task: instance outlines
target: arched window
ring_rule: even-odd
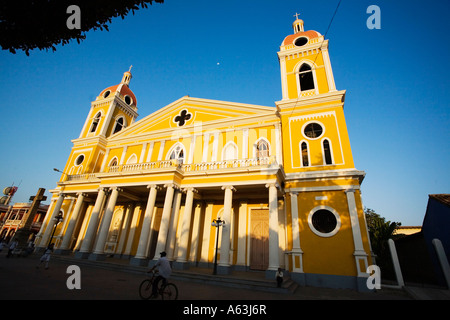
[[[302,142],[301,145],[301,152],[302,162],[302,166],[307,167],[305,166],[309,166],[309,165],[308,146],[306,142]]]
[[[99,111],[95,116],[92,122],[92,124],[89,132],[95,132],[101,117],[101,113]]]
[[[124,119],[125,118],[121,117],[117,119],[116,122],[113,133],[114,134],[122,130],[124,126]]]
[[[178,144],[174,146],[170,154],[169,159],[172,160],[178,160],[178,164],[182,164],[184,160],[184,151],[181,145],[179,144]]]
[[[269,157],[269,145],[267,141],[262,139],[261,139],[257,142],[256,147],[256,158],[262,158]]]
[[[116,157],[112,159],[109,165],[109,167],[113,167],[118,165],[118,161]]]
[[[222,160],[234,160],[238,158],[238,149],[235,143],[233,142],[228,142],[225,146],[223,150],[222,156]]]
[[[136,154],[134,154],[130,156],[127,161],[126,164],[136,164],[138,159],[137,158]]]
[[[300,91],[302,91],[311,90],[315,88],[314,84],[313,73],[311,68],[312,67],[305,63],[303,64],[302,64],[299,70]]]
[[[329,140],[325,139],[323,141],[323,150],[324,154],[325,164],[330,165],[328,164],[333,164],[332,156],[331,153],[331,149]]]

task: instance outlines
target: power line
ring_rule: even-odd
[[[314,60],[313,65],[314,66],[322,46],[322,45],[326,38],[326,36],[328,33],[331,27],[333,21],[336,15],[342,1],[343,0],[339,0],[339,1],[334,12],[332,17],[330,21],[326,31],[324,35],[321,43],[319,47],[318,46],[318,51]],[[300,96],[298,96],[295,104],[293,109],[292,110],[290,115],[289,118],[291,117],[297,106],[297,104],[300,98]]]

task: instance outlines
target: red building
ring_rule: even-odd
[[[32,203],[17,203],[13,205],[5,206],[7,205],[0,205],[0,241],[2,240],[8,242],[14,236],[15,232],[25,224],[26,218],[29,211]],[[31,230],[33,235],[33,239],[39,231],[46,214],[49,206],[41,204],[34,218],[31,226]]]

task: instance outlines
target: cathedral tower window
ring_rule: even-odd
[[[314,81],[313,77],[313,73],[311,68],[312,67],[305,63],[303,63],[300,68],[299,71],[300,91],[303,91],[315,89]]]
[[[99,111],[95,116],[92,122],[91,128],[89,132],[95,132],[96,130],[101,117],[101,113]]]
[[[325,164],[329,165],[334,163],[332,159],[330,143],[328,139],[324,139],[323,142],[323,150],[325,162]]]
[[[302,142],[301,145],[301,152],[302,162],[302,166],[307,167],[305,166],[309,166],[309,159],[308,150],[308,146],[306,142]]]
[[[320,137],[323,133],[323,129],[321,125],[319,123],[313,122],[305,126],[304,130],[303,132],[306,137],[312,139],[316,139]]]
[[[114,134],[120,131],[124,128],[124,119],[125,118],[121,117],[117,119],[116,122],[113,133]]]

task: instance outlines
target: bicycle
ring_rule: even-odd
[[[166,281],[160,281],[161,284],[157,290],[157,294],[160,295],[162,300],[177,300],[178,296],[178,289],[176,285],[172,283]],[[156,278],[157,271],[151,271],[151,277],[142,281],[139,287],[139,294],[141,299],[148,300],[152,295],[153,282]]]

